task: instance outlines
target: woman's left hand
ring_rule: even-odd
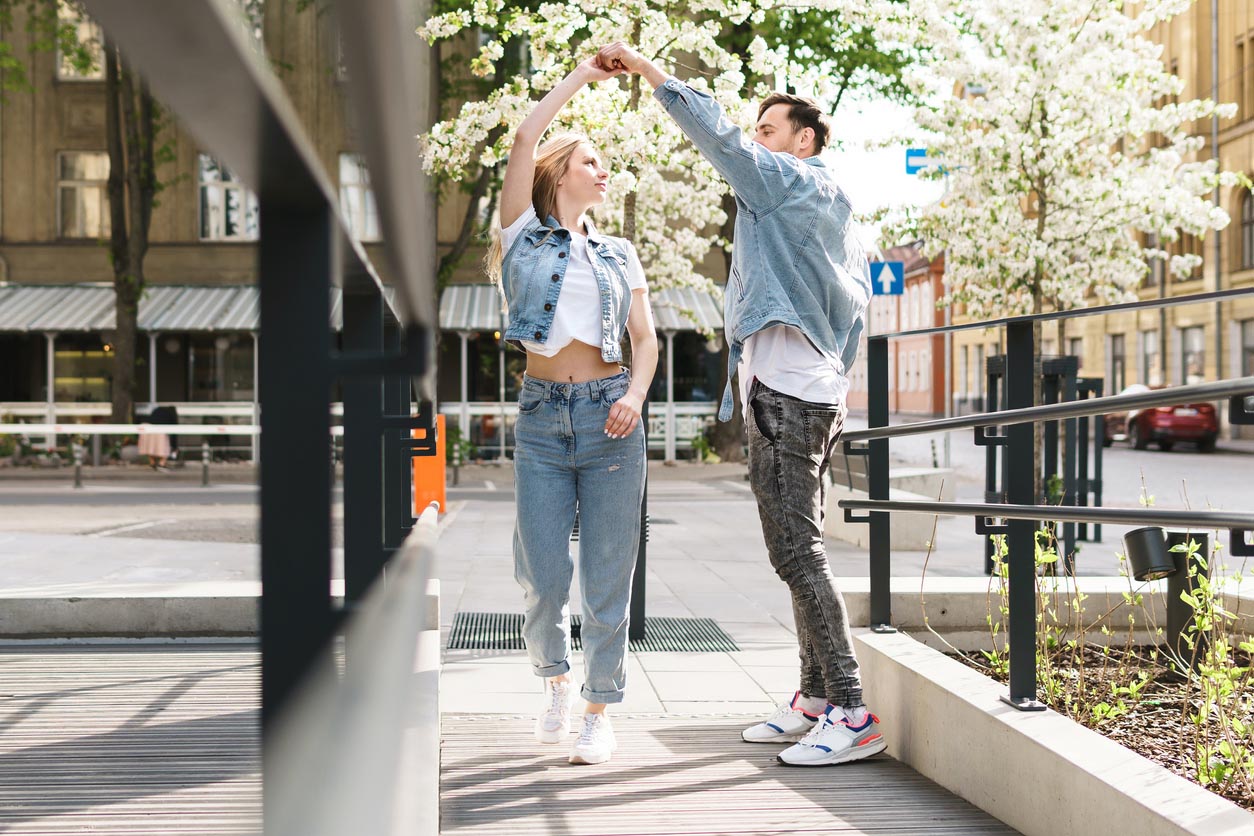
[[[643,398],[629,391],[612,405],[605,427],[605,431],[608,436],[615,439],[625,437],[633,431],[640,419],[643,405]]]

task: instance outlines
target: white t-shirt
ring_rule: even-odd
[[[798,328],[780,324],[762,329],[746,339],[738,371],[741,399],[746,420],[748,415],[748,393],[754,377],[773,390],[811,403],[826,405],[843,405],[850,386],[840,358],[823,354]]]
[[[526,350],[547,357],[554,356],[574,339],[598,348],[602,343],[600,291],[593,271],[587,236],[571,231],[572,243],[569,260],[554,312],[553,322],[546,342],[520,341]],[[533,206],[528,206],[527,210],[508,227],[502,230],[502,248],[506,253],[527,225],[538,218]],[[627,281],[631,291],[648,288],[642,265],[634,247],[628,243]],[[595,232],[590,220],[585,220],[588,230]]]

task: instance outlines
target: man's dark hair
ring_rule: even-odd
[[[815,100],[809,98],[781,92],[774,92],[761,102],[758,113],[759,121],[768,109],[778,104],[789,105],[788,119],[795,132],[807,127],[814,131],[815,155],[826,147],[830,134],[830,126],[826,115]]]

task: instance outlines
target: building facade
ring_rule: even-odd
[[[868,386],[866,371],[867,335],[933,328],[944,324],[944,311],[937,304],[943,296],[944,261],[941,256],[929,262],[920,254],[918,243],[890,248],[883,252],[883,261],[899,261],[903,263],[904,287],[901,295],[873,295],[867,315],[866,330],[860,341],[858,355],[850,374],[850,390],[847,401],[850,409],[860,411],[867,408]],[[939,335],[918,335],[889,341],[889,412],[924,417],[944,416],[944,338]]]

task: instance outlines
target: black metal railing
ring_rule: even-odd
[[[385,623],[371,635],[412,632],[411,614],[386,605],[397,596],[365,594],[381,580],[408,573],[395,559],[413,525],[410,456],[434,453],[435,199],[420,170],[413,138],[429,125],[435,108],[430,50],[412,36],[430,8],[428,2],[333,2],[355,115],[354,134],[367,161],[385,239],[378,249],[396,280],[397,308],[388,305],[377,270],[339,208],[338,191],[275,73],[250,41],[234,4],[213,0],[155,3],[150,0],[86,0],[87,10],[195,139],[257,193],[260,206],[259,280],[260,292],[259,377],[261,441],[265,449],[260,471],[262,712],[265,830],[275,832],[315,795],[270,793],[292,766],[275,755],[274,734],[304,680],[330,663],[336,638],[351,620]],[[343,382],[345,423],[344,524],[345,603],[338,609],[332,596],[332,466],[329,454],[331,392],[336,381]],[[411,673],[408,660],[350,640],[346,650],[349,675],[326,687],[343,696],[360,692],[363,678],[386,692],[388,676]],[[344,290],[342,344],[336,348],[329,326],[331,287]],[[340,700],[355,723],[369,704]],[[332,735],[335,729],[311,724],[301,732],[312,737]],[[367,803],[390,808],[396,799],[375,791]],[[339,786],[334,798],[345,805],[358,802]],[[364,824],[337,832],[383,832]],[[417,416],[410,415],[415,393],[422,406]]]
[[[439,594],[434,575],[438,509],[434,505],[425,511],[388,566],[387,583],[375,582],[344,629],[347,668],[341,676],[332,660],[325,656],[278,720],[270,740],[273,767],[265,790],[277,814],[267,823],[267,833],[283,836],[341,836],[345,834],[438,833],[439,666],[440,662]]]
[[[845,454],[868,456],[868,499],[846,499],[839,502],[847,520],[870,525],[870,619],[872,630],[891,631],[890,575],[891,555],[890,513],[974,516],[977,534],[1004,534],[1007,540],[1008,588],[1009,694],[1003,699],[1023,711],[1043,708],[1037,699],[1035,643],[1035,534],[1043,521],[1228,529],[1231,554],[1254,554],[1247,537],[1254,529],[1254,510],[1233,512],[1063,506],[1038,503],[1041,474],[1037,473],[1034,454],[1034,424],[1177,403],[1228,399],[1231,424],[1254,424],[1247,397],[1254,395],[1254,376],[1152,390],[1144,393],[1095,397],[1036,406],[1033,389],[1038,368],[1033,339],[1033,325],[1045,321],[1221,301],[1254,296],[1254,289],[1237,289],[1176,297],[869,336],[867,352],[868,398],[868,428],[843,434]],[[977,414],[889,426],[889,341],[894,339],[1004,326],[1006,346],[1004,374],[1006,407]],[[974,444],[1000,448],[1004,456],[1004,503],[973,503],[889,500],[889,440],[904,436],[964,429],[974,430]]]

